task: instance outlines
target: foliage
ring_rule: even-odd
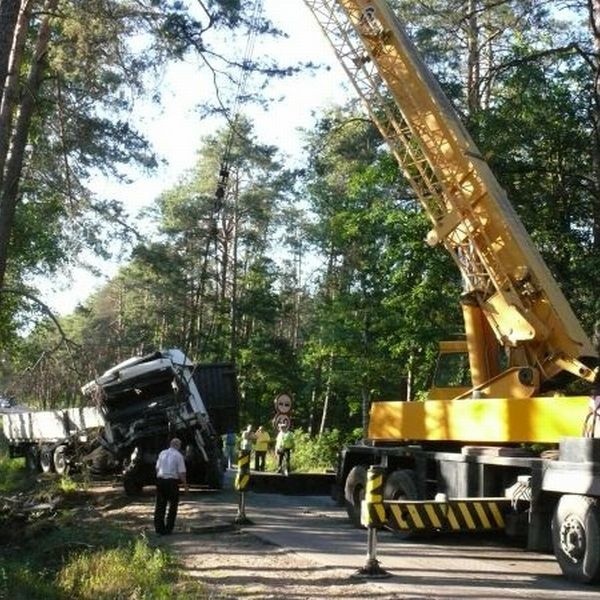
[[[259,141],[250,121],[237,114],[234,129],[225,128],[202,140],[196,165],[173,187],[163,191],[148,215],[160,233],[151,239],[139,238],[130,262],[59,324],[72,343],[65,344],[51,319],[39,323],[22,341],[12,334],[21,323],[6,324],[0,378],[23,402],[40,408],[81,403],[80,385],[119,361],[163,347],[179,346],[198,362],[235,360],[239,375],[243,422],[269,422],[273,413],[272,400],[284,390],[294,397],[294,424],[313,435],[336,429],[343,435],[364,424],[373,399],[424,398],[439,341],[463,335],[459,304],[462,284],[457,270],[446,254],[423,243],[430,226],[374,126],[352,104],[323,110],[306,136],[307,160],[303,170],[289,171],[277,149]],[[591,42],[575,17],[563,22],[563,13],[547,11],[548,4],[529,0],[415,3],[394,1],[421,50],[467,121],[468,127],[574,308],[590,333],[600,317],[600,302],[594,286],[600,240],[600,170],[594,61],[584,59]],[[71,239],[64,230],[65,200],[39,185],[20,209],[23,226],[38,243],[18,251],[23,270],[52,259],[59,265],[62,246]],[[143,24],[160,35],[149,38],[160,56],[180,56],[208,39],[175,3],[167,3],[172,17]],[[73,22],[68,31],[84,33],[74,55],[93,66],[91,80],[111,91],[103,106],[111,109],[123,82],[109,78],[95,51],[105,29]],[[245,3],[216,1],[206,4],[223,26],[250,27],[251,18]],[[52,56],[65,71],[65,91],[84,76],[73,56],[57,51]],[[40,124],[40,147],[56,177],[57,136],[44,137]],[[69,130],[75,148],[85,115],[76,114]],[[0,310],[15,314],[18,300],[5,294]],[[131,161],[141,158],[145,149],[140,139],[129,148]],[[99,251],[92,221],[86,222],[85,237]],[[98,143],[107,145],[117,129],[106,130]],[[145,67],[153,70],[161,61],[149,61]],[[123,143],[134,133],[123,128]]]
[[[12,545],[10,554],[5,552],[0,558],[0,598],[65,600],[70,599],[157,598],[204,598],[205,594],[203,586],[186,578],[178,570],[178,565],[166,551],[152,547],[144,536],[137,537],[104,521],[87,518],[88,511],[61,508],[50,518],[33,522],[18,534],[18,545]],[[37,492],[41,502],[48,490],[44,487]],[[10,544],[12,538],[4,531],[3,544]]]
[[[293,470],[299,472],[315,472],[335,470],[339,453],[346,444],[356,441],[362,437],[362,429],[355,430],[349,434],[344,434],[338,429],[328,430],[321,434],[313,437],[307,432],[300,429],[293,430],[294,448],[292,455]]]
[[[218,73],[232,67],[234,59],[213,48],[222,32],[247,34],[280,35],[276,29],[247,3],[216,0],[206,5],[171,0],[159,3],[152,0],[102,0],[91,2],[47,0],[40,2],[3,2],[3,11],[14,7],[14,20],[7,18],[0,28],[0,43],[4,51],[0,63],[0,91],[2,102],[0,126],[0,289],[4,289],[0,304],[0,332],[14,335],[19,317],[39,318],[39,304],[27,302],[24,296],[8,296],[8,290],[28,292],[31,279],[74,266],[85,251],[102,258],[141,236],[123,205],[106,195],[90,192],[91,182],[100,175],[125,180],[132,167],[148,171],[157,165],[157,158],[144,136],[133,128],[131,116],[142,97],[160,99],[159,81],[162,70],[170,61],[196,58],[201,66]],[[273,61],[257,61],[243,65],[246,70],[259,71],[270,77],[288,75],[300,67],[281,67]],[[22,18],[16,18],[20,4],[24,4]]]

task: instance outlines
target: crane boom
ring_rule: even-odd
[[[531,370],[535,389],[565,371],[589,382],[594,382],[597,371],[586,364],[597,359],[597,353],[496,179],[450,102],[420,56],[385,0],[305,0],[332,46],[371,117],[386,141],[433,225],[427,239],[428,243],[443,245],[460,269],[470,303],[478,306],[498,341],[510,353],[509,367],[526,367]]]

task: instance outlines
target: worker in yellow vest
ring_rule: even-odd
[[[294,441],[292,432],[289,431],[288,424],[284,422],[280,422],[278,426],[279,430],[276,439],[275,449],[278,456],[278,472],[282,473],[287,475],[291,469],[291,452],[294,447]]]
[[[255,471],[265,471],[265,466],[266,456],[270,439],[269,433],[261,426],[259,426],[256,431],[254,437],[254,439]]]

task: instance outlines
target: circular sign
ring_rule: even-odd
[[[273,425],[276,430],[280,424],[284,424],[288,426],[288,429],[291,425],[291,419],[289,415],[285,414],[277,414],[273,419]]]
[[[291,411],[292,405],[292,398],[286,393],[278,395],[274,402],[275,408],[277,412],[283,414],[287,414]]]

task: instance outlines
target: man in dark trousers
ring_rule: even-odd
[[[156,499],[154,515],[154,522],[156,533],[160,535],[167,535],[172,533],[176,518],[179,499],[179,484],[183,483],[186,493],[188,490],[185,461],[181,452],[181,441],[177,438],[172,438],[169,448],[160,452],[156,464],[157,481],[156,488]]]

